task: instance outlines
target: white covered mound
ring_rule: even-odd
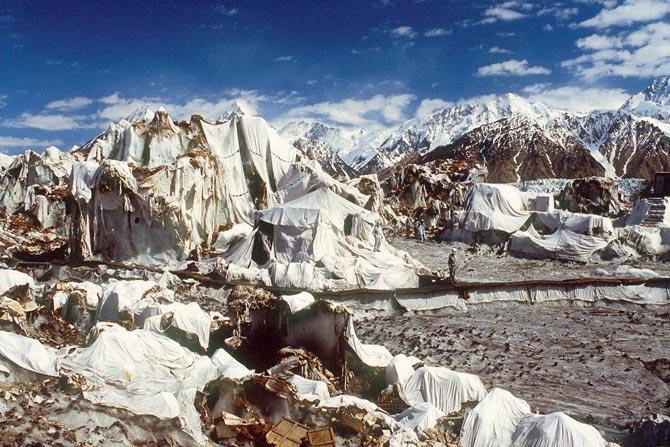
[[[499,388],[494,388],[480,401],[474,409],[467,413],[461,429],[460,438],[460,444],[464,447],[494,447],[511,446],[512,437],[519,423],[524,416],[532,413],[527,402],[514,396],[507,391]]]
[[[512,233],[520,229],[531,215],[526,210],[526,199],[524,193],[511,185],[479,183],[471,186],[466,201],[466,213],[464,219],[464,228],[469,231],[476,232],[493,230]]]
[[[526,415],[520,422],[512,438],[512,447],[604,447],[608,444],[594,427],[578,422],[560,411],[546,415]]]
[[[486,390],[479,377],[471,374],[456,372],[444,367],[424,367],[418,369],[405,384],[402,389],[402,397],[408,404],[413,405],[423,402],[429,403],[446,414],[460,410],[465,402],[477,402],[486,395]]]

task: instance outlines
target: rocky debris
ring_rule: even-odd
[[[476,175],[481,166],[474,166],[462,161],[445,161],[428,163],[424,165],[414,164],[403,165],[390,170],[381,185],[384,192],[384,203],[394,217],[391,222],[393,228],[396,233],[406,235],[407,219],[411,222],[412,230],[417,219],[423,221],[429,234],[434,234],[454,222],[454,214],[463,207],[468,184]]]
[[[614,180],[602,177],[589,177],[585,178],[576,179],[566,185],[557,198],[561,209],[577,213],[593,214],[610,217],[618,217],[627,211],[630,211],[632,204],[625,202]]]

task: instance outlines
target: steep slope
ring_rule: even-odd
[[[488,153],[486,141],[514,142],[519,145],[520,157],[538,155],[528,148],[537,147],[538,141],[543,140],[542,147],[552,147],[551,165],[541,159],[524,161],[525,166],[538,165],[537,178],[544,178],[552,172],[564,172],[559,160],[590,161],[568,177],[573,177],[582,172],[600,172],[609,177],[643,177],[649,179],[655,171],[667,169],[669,163],[668,140],[670,133],[670,76],[657,78],[647,89],[631,97],[618,111],[596,111],[589,113],[577,113],[552,109],[540,103],[532,103],[514,94],[480,98],[471,101],[458,103],[427,115],[414,118],[394,128],[375,131],[366,131],[359,129],[342,129],[320,123],[295,122],[287,124],[282,130],[294,140],[303,137],[315,142],[325,142],[323,149],[329,148],[340,155],[347,164],[362,173],[377,173],[397,164],[416,159],[416,154],[424,155],[438,148],[451,145],[461,138],[482,127],[489,132],[512,132],[514,135],[488,135],[484,137],[480,131],[461,142],[470,141],[466,146],[470,147],[482,138],[480,152]],[[533,131],[518,132],[519,127],[504,120],[510,117],[533,125]],[[493,168],[509,165],[502,173],[490,172],[492,178],[510,178],[509,167],[517,163],[507,162]],[[592,169],[591,158],[596,160],[601,169]],[[485,127],[502,120],[502,125]],[[544,150],[540,152],[539,157],[547,158]],[[561,148],[567,152],[559,156]],[[591,157],[585,157],[585,151],[590,153]]]
[[[605,168],[594,158],[589,150],[582,145],[576,144],[567,147],[554,140],[535,122],[527,118],[514,117],[502,119],[496,122],[484,125],[467,133],[453,143],[436,149],[422,158],[423,163],[444,159],[453,159],[484,164],[488,170],[487,181],[492,182],[512,182],[544,178],[573,178],[585,176],[604,175]]]
[[[670,76],[663,76],[655,79],[650,86],[641,92],[633,96],[626,101],[619,111],[623,113],[630,114],[641,117],[647,117],[660,120],[666,120],[670,119]]]
[[[343,161],[341,157],[336,153],[325,142],[318,140],[311,140],[304,138],[299,138],[292,144],[299,150],[309,159],[317,161],[322,166],[323,170],[335,178],[345,181],[351,179],[357,175],[356,171]]]

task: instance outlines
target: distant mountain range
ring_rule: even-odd
[[[395,128],[375,132],[363,129],[346,129],[319,122],[291,122],[281,127],[278,132],[290,142],[310,149],[324,166],[332,165],[345,172],[344,164],[359,173],[378,172],[409,158],[425,161],[449,158],[483,162],[489,170],[489,181],[502,182],[558,177],[570,178],[590,175],[651,178],[654,172],[670,169],[670,76],[657,78],[649,87],[628,99],[618,110],[577,113],[552,108],[540,103],[532,103],[512,93],[486,99],[460,103],[405,122]]]

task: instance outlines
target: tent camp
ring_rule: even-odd
[[[349,286],[388,289],[398,287],[410,287],[418,285],[418,274],[421,266],[410,259],[408,255],[383,242],[381,251],[375,252],[373,230],[380,218],[378,214],[369,211],[344,198],[324,186],[289,202],[257,212],[254,230],[245,238],[232,246],[222,255],[228,263],[253,271],[261,268],[268,269],[273,286],[303,288],[313,290]]]

